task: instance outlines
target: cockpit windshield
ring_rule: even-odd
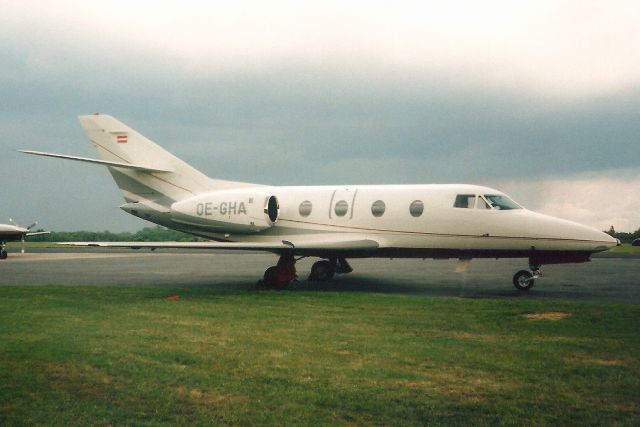
[[[494,209],[501,210],[523,209],[520,206],[505,195],[484,195],[484,197]]]

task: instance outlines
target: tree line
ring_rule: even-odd
[[[634,240],[640,238],[640,228],[635,231],[630,233],[626,232],[619,232],[615,231],[613,224],[609,230],[604,232],[615,238],[619,239],[622,243],[630,243]]]

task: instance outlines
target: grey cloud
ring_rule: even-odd
[[[114,115],[211,176],[226,179],[283,184],[450,182],[497,182],[514,178],[535,180],[550,175],[557,176],[640,166],[640,119],[640,89],[598,98],[559,103],[546,98],[503,91],[493,87],[456,86],[444,76],[395,75],[361,69],[343,70],[328,65],[320,69],[293,63],[260,70],[217,73],[209,76],[184,74],[166,63],[166,69],[154,69],[158,64],[147,64],[108,53],[100,60],[69,56],[50,60],[66,61],[62,67],[38,67],[33,53],[0,46],[0,99],[0,124],[3,130],[0,163],[3,185],[4,202],[0,215],[17,215],[30,218],[43,211],[61,228],[138,228],[141,223],[112,208],[120,202],[118,193],[103,169],[15,155],[10,148],[31,148],[94,156],[76,120],[77,115],[98,111]]]

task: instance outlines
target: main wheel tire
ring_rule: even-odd
[[[309,278],[310,281],[315,281],[322,282],[330,280],[335,275],[335,269],[329,261],[323,261],[319,261],[313,264]]]
[[[275,287],[276,281],[276,271],[277,267],[275,266],[270,266],[265,272],[263,278],[263,284],[265,289],[271,289]]]
[[[265,272],[263,281],[262,281],[264,289],[285,290],[288,286],[289,282],[283,282],[278,280],[277,271],[278,266],[270,266]]]
[[[287,289],[289,283],[287,282],[283,282],[275,281],[271,288],[277,291],[281,291]]]
[[[347,274],[353,272],[353,269],[349,264],[345,258],[341,257],[337,259],[337,263],[336,266],[335,273],[340,274]]]
[[[0,259],[4,260],[5,259],[8,257],[8,254],[6,250],[2,249],[1,251],[0,249]]]
[[[533,287],[535,282],[533,275],[530,271],[524,270],[520,270],[514,275],[513,279],[513,283],[516,288],[521,291],[527,291]]]

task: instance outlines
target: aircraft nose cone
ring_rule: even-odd
[[[617,245],[619,241],[611,236],[600,230],[574,222],[542,214],[533,213],[528,222],[529,227],[532,234],[545,239],[557,240],[559,242],[563,242],[572,249],[591,252],[598,252],[606,250]]]
[[[620,240],[609,235],[609,234],[603,232],[599,232],[601,233],[600,235],[606,247],[606,249],[608,249],[615,246],[620,246],[621,244]],[[597,231],[599,230],[594,230]]]
[[[604,232],[588,226],[573,222],[570,223],[573,230],[574,238],[585,242],[585,245],[591,245],[591,250],[595,252],[603,251],[618,245],[619,241],[615,238]]]

